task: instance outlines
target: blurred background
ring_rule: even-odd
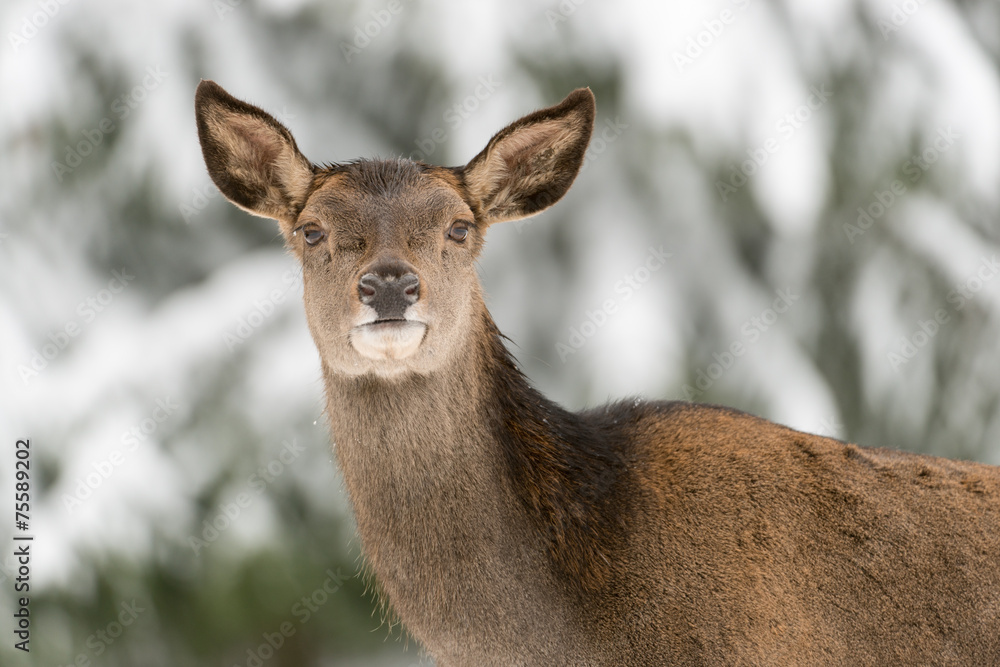
[[[465,164],[503,125],[584,85],[597,94],[597,126],[584,169],[565,201],[534,219],[493,228],[479,267],[491,309],[529,377],[548,395],[574,409],[633,394],[727,404],[802,429],[860,443],[1000,463],[1000,77],[1000,6],[994,0],[879,0],[664,2],[362,2],[34,0],[3,3],[0,60],[0,474],[4,517],[12,510],[15,439],[32,439],[31,654],[13,650],[14,521],[0,521],[0,662],[4,665],[430,665],[398,626],[385,621],[360,571],[358,545],[325,425],[318,359],[304,322],[299,275],[272,222],[249,216],[223,200],[206,175],[194,127],[193,94],[199,79],[210,78],[282,119],[314,162],[400,155],[446,165]]]

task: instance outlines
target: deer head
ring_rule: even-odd
[[[287,245],[303,264],[305,312],[324,365],[332,372],[354,376],[372,373],[382,377],[431,372],[462,351],[483,305],[474,263],[482,248],[486,230],[491,224],[531,216],[551,206],[566,193],[579,171],[592,130],[595,111],[594,97],[588,88],[575,90],[557,105],[531,113],[502,129],[465,167],[437,167],[405,159],[357,161],[321,167],[313,164],[300,152],[289,130],[263,110],[234,98],[212,81],[202,81],[195,96],[198,135],[210,176],[223,195],[247,212],[277,220]]]

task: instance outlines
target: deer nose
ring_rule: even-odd
[[[379,320],[404,319],[405,310],[419,299],[420,283],[418,276],[411,271],[384,270],[365,273],[359,280],[358,291],[361,302],[375,309]]]

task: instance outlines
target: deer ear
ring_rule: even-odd
[[[234,98],[213,81],[203,80],[197,88],[195,103],[198,134],[205,162],[213,182],[230,201],[251,213],[280,220],[293,220],[305,202],[313,179],[312,165],[299,151],[289,130],[263,110]]]
[[[587,88],[581,88],[572,92],[558,105],[536,111],[512,123],[494,136],[483,150],[463,168],[465,186],[478,217],[488,224],[531,216],[553,205],[568,191],[582,165],[593,127],[595,112],[594,94]]]

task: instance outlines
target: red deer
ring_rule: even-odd
[[[393,610],[440,665],[777,665],[1000,665],[1000,468],[850,444],[796,431],[732,409],[677,401],[623,401],[578,412],[567,411],[538,393],[520,372],[485,305],[475,266],[489,226],[536,214],[558,201],[569,189],[583,161],[594,123],[595,101],[590,89],[576,89],[557,105],[528,114],[501,130],[466,166],[446,168],[405,159],[365,160],[318,166],[302,155],[288,129],[259,108],[235,99],[212,81],[202,81],[196,93],[197,129],[210,177],[229,200],[252,214],[276,219],[289,249],[303,265],[306,318],[321,359],[329,422],[367,563]]]

